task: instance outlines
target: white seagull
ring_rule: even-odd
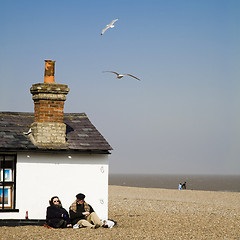
[[[29,135],[31,132],[31,128],[27,131],[29,132],[23,132],[24,135]]]
[[[120,79],[126,75],[134,78],[140,81],[140,79],[130,74],[124,73],[125,74],[120,74],[116,72],[112,71],[102,71],[105,72],[110,72],[115,74],[118,76],[115,78]]]
[[[101,35],[103,35],[105,31],[109,28],[114,28],[114,24],[117,20],[118,22],[118,19],[114,19],[116,20],[113,20],[110,24],[106,25],[106,27],[102,30]]]

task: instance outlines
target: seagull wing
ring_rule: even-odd
[[[117,20],[118,22],[118,19],[116,19],[112,21],[109,25],[113,25]]]
[[[124,74],[130,76],[140,81],[140,79],[130,74]]]
[[[110,72],[116,74],[117,76],[120,75],[116,72],[112,71],[102,71],[105,72]]]
[[[110,27],[108,25],[102,30],[101,35],[103,35],[105,31]]]

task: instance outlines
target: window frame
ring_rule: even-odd
[[[0,203],[0,212],[15,212],[20,211],[16,209],[16,170],[17,154],[15,153],[0,153],[0,158],[1,156],[0,163],[1,161],[0,169],[1,173],[0,186],[2,190],[3,196],[2,203]],[[8,206],[5,206],[4,200],[5,194],[5,188],[6,190],[7,188],[11,195],[9,200],[12,202],[8,203]],[[13,157],[13,163],[11,168],[7,166],[6,165],[6,157],[10,157],[9,156]],[[10,174],[10,179],[5,180],[5,170],[8,170]]]

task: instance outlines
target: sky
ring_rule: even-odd
[[[33,0],[0,0],[0,111],[34,112],[30,87],[34,84],[44,82],[44,59],[55,60],[55,82],[69,85],[70,91],[65,102],[64,113],[86,113],[92,122],[114,149],[109,157],[110,164],[109,173],[170,174],[240,174],[240,59],[240,0],[123,0],[119,1],[109,0],[64,0],[41,1]],[[142,81],[126,76],[119,81],[114,74],[105,71],[129,73],[138,77]],[[119,18],[113,29],[109,29],[101,36],[102,29],[115,18]]]

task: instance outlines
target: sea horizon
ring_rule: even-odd
[[[178,184],[186,182],[186,189],[189,190],[218,191],[229,192],[240,192],[240,175],[222,175],[218,174],[218,175],[212,174],[214,175],[206,174],[134,174],[124,174],[117,173],[109,175],[109,185],[113,185],[134,187],[153,188],[174,189],[178,189]]]

